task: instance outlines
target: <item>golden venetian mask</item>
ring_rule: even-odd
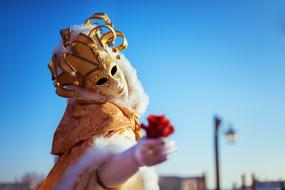
[[[52,79],[56,88],[56,92],[59,96],[80,98],[80,96],[74,91],[72,87],[77,86],[75,87],[83,88],[96,93],[102,96],[113,97],[119,96],[128,93],[128,86],[124,75],[116,63],[116,59],[120,59],[118,52],[126,48],[127,46],[127,42],[124,35],[120,31],[115,30],[107,14],[97,13],[91,16],[83,25],[88,28],[88,34],[82,32],[80,33],[76,33],[70,28],[64,29],[60,31],[62,39],[62,47],[61,51],[54,53],[51,61],[48,66],[52,74]],[[117,46],[113,45],[118,37],[122,38],[121,44]],[[103,21],[103,24],[92,24],[93,20]],[[116,54],[115,56],[111,56],[109,51],[112,51],[112,54]],[[103,31],[104,28],[106,32]]]

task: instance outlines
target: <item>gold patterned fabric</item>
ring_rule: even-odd
[[[65,112],[63,117],[58,126],[54,135],[53,143],[52,148],[52,154],[56,155],[60,155],[67,151],[75,145],[81,142],[89,139],[95,135],[101,135],[105,136],[109,133],[113,131],[122,129],[131,128],[135,132],[137,140],[140,136],[140,132],[138,120],[138,114],[125,108],[121,107],[109,102],[101,103],[92,103],[85,101],[80,101],[80,100],[72,104],[68,104]]]
[[[40,190],[51,190],[55,188],[63,177],[68,169],[76,163],[86,151],[91,146],[96,148],[95,139],[101,137],[107,137],[112,144],[112,139],[117,135],[124,136],[124,132],[128,130],[133,131],[133,137],[137,139],[140,137],[140,131],[138,123],[138,115],[134,112],[125,108],[120,107],[110,102],[100,103],[92,103],[85,101],[78,101],[68,105],[64,115],[58,126],[54,136],[52,148],[52,153],[59,156],[58,160],[53,168],[42,184]],[[87,168],[82,174],[75,179],[72,190],[87,190],[92,189],[98,190],[105,189],[97,183],[96,174],[96,168]],[[130,189],[134,188],[138,185],[141,186],[141,182],[136,174],[125,184],[121,185],[123,186],[117,189]]]

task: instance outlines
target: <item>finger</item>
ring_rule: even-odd
[[[159,152],[163,150],[165,147],[165,145],[157,144],[158,145],[154,145],[146,146],[146,148],[155,152]]]
[[[171,142],[164,142],[167,144],[162,145],[160,144],[156,146],[149,146],[146,148],[150,149],[146,151],[148,152],[154,152],[156,154],[160,154],[164,153],[167,154],[171,154],[175,151],[176,147],[175,149],[175,142],[173,141],[169,141]]]
[[[157,147],[153,147],[149,148],[151,147],[146,147],[143,149],[143,153],[141,154],[145,154],[151,156],[161,155],[164,151],[165,153],[165,147],[163,146],[159,146]]]
[[[161,153],[166,155],[170,155],[174,154],[175,150],[176,149],[169,149],[165,150]]]
[[[167,160],[168,156],[166,155],[155,155],[145,158],[145,163],[146,161],[147,165],[152,165],[157,164],[163,161]]]
[[[155,155],[158,156],[168,156],[172,155],[175,151],[174,149],[167,149],[169,150],[163,149],[165,150],[162,150]]]
[[[169,148],[173,148],[171,149],[175,148],[176,145],[174,140],[168,141],[170,142],[166,141],[166,139],[164,138],[155,139],[158,141],[154,142],[153,142],[147,145],[148,146],[151,148],[156,148],[154,149],[166,147],[167,149]]]
[[[170,140],[172,141],[166,142],[166,146],[169,147],[175,147],[176,145],[175,141],[174,140]]]
[[[175,150],[174,148],[169,148],[171,149],[163,149],[157,152],[156,151],[156,156],[172,156],[170,155],[174,154]]]
[[[174,141],[172,141],[168,142],[165,146],[165,151],[168,152],[174,152],[176,150],[176,146]]]
[[[153,138],[148,138],[147,140],[146,138],[143,142],[143,144],[148,145],[146,146],[151,146],[164,145],[166,143],[164,139],[165,138],[155,138],[151,139]]]
[[[166,155],[160,155],[156,157],[155,160],[156,164],[166,161],[168,158],[168,156]]]
[[[171,142],[165,142],[167,143],[163,146],[159,146],[153,147],[150,148],[152,149],[156,152],[160,153],[162,152],[171,153],[175,151],[176,149],[175,142],[173,141],[169,141]]]

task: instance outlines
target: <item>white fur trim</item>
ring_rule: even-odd
[[[96,170],[100,165],[113,157],[114,155],[124,151],[134,145],[137,142],[125,138],[121,136],[118,136],[110,143],[108,138],[96,138],[92,146],[85,151],[85,152],[77,162],[77,163],[69,167],[68,169],[59,183],[55,188],[55,190],[72,189],[73,183],[75,182],[79,175],[83,173],[89,166],[91,170]],[[158,177],[155,172],[153,168],[149,167],[141,167],[138,172],[143,179],[144,186],[142,190],[159,190],[158,183]]]
[[[107,51],[116,62],[119,67],[123,72],[126,78],[127,84],[128,82],[129,92],[129,96],[123,99],[117,99],[113,100],[115,104],[116,103],[122,106],[129,108],[131,108],[142,115],[145,112],[149,102],[149,99],[142,86],[141,83],[138,78],[137,75],[135,68],[133,67],[132,66],[128,60],[124,55],[124,54],[120,53],[120,60],[116,60],[115,56],[117,55],[115,54],[114,54],[110,48],[108,48]]]
[[[143,177],[144,187],[145,190],[159,190],[159,183],[158,176],[153,167],[143,167],[139,169],[139,172],[142,177]]]

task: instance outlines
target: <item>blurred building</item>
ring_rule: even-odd
[[[284,190],[285,188],[285,184],[284,186],[285,182],[283,181],[268,181],[264,182],[260,181],[257,181],[256,184],[256,189],[261,190]]]
[[[39,189],[39,187],[42,182],[44,178],[43,176],[32,172],[30,172],[24,174],[18,182],[18,180],[11,182],[0,182],[0,190],[35,190]]]
[[[160,190],[206,190],[207,188],[206,183],[206,179],[205,175],[201,175],[203,176],[191,177],[186,177],[168,176],[161,176],[159,180],[159,182]]]
[[[13,182],[9,183],[0,183],[0,190],[37,190],[39,188],[40,184],[41,183],[35,182],[31,183],[19,182]]]
[[[18,182],[20,183],[14,182],[16,183],[0,183],[0,190],[31,190],[30,185],[26,183],[22,183]]]
[[[238,189],[235,183],[233,185],[233,190],[285,190],[285,181],[281,179],[277,180],[267,180],[265,181],[257,179],[253,173],[251,176],[252,179],[251,184],[246,184],[246,182],[245,178],[246,178],[245,174],[242,174],[241,176],[242,182],[240,187]]]
[[[254,186],[253,186],[247,189],[250,190],[248,189],[257,190],[285,190],[285,181],[256,181]]]

